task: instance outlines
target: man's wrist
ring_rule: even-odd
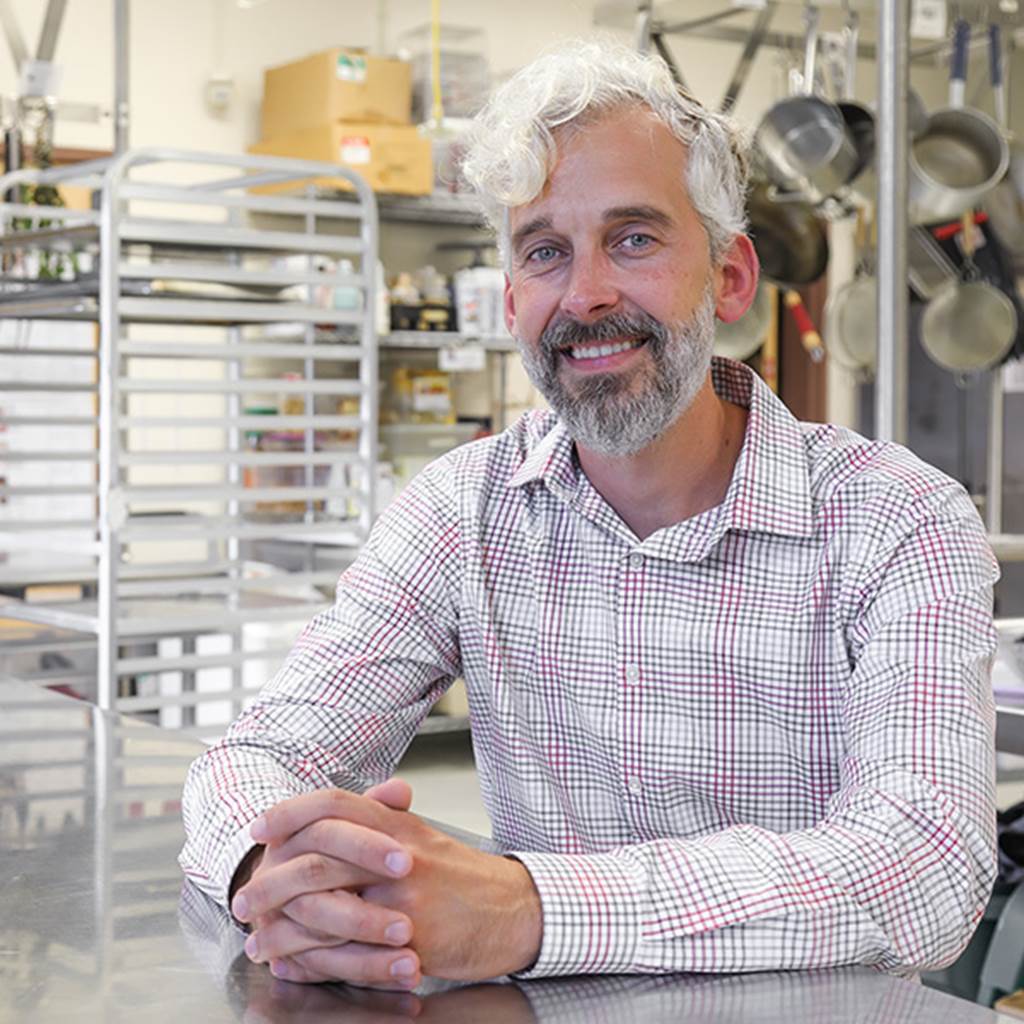
[[[263,844],[257,844],[250,849],[236,868],[228,889],[228,908],[229,912],[235,895],[239,889],[247,883],[261,863],[265,848]],[[249,926],[236,920],[236,923],[247,931],[251,930]]]
[[[530,969],[540,955],[543,936],[543,910],[541,898],[532,876],[524,864],[514,857],[505,857],[516,870],[516,881],[515,896],[511,902],[512,912],[511,926],[508,935],[515,965],[506,973],[517,973]]]

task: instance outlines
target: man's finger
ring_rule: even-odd
[[[407,781],[393,777],[378,785],[372,787],[363,794],[364,796],[378,801],[395,810],[408,811],[412,802],[412,789]]]
[[[348,863],[382,878],[399,878],[407,874],[411,867],[411,858],[405,848],[393,838],[379,831],[336,818],[324,818],[313,822],[289,838],[282,846],[273,848],[274,860],[279,863],[309,853],[320,853]]]
[[[361,887],[379,880],[379,876],[340,860],[318,853],[306,853],[260,872],[238,891],[232,903],[232,912],[240,922],[256,921],[260,916],[278,909],[300,895],[339,889]]]
[[[341,789],[333,788],[318,790],[282,801],[254,820],[250,826],[250,835],[257,842],[267,845],[281,844],[294,834],[319,819],[330,817],[345,819],[372,828],[379,828],[386,823],[388,811],[376,800]]]
[[[307,894],[295,899],[282,908],[285,916],[277,917],[252,933],[246,941],[245,948],[250,958],[262,962],[284,957],[313,948],[353,941],[399,948],[410,942],[413,934],[413,925],[405,915],[370,903],[349,892]]]
[[[418,957],[410,950],[396,950],[356,943],[349,943],[341,946],[312,949],[288,958],[272,961],[271,969],[275,976],[297,981],[328,980],[344,981],[357,986],[404,990],[412,989],[423,980]],[[285,974],[278,972],[283,967]]]

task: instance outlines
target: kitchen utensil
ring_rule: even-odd
[[[839,110],[835,105],[813,94],[818,34],[818,10],[809,4],[805,9],[806,35],[803,94],[790,97],[774,105],[760,122],[755,134],[754,144],[761,151],[766,169],[773,183],[784,191],[796,193],[809,203],[817,205],[846,185],[858,170],[860,157]]]
[[[859,36],[859,15],[847,6],[843,37],[845,52],[845,63],[842,81],[843,85],[841,99],[837,106],[856,151],[857,162],[850,179],[853,184],[873,164],[875,151],[875,118],[870,109],[857,101],[855,97],[857,51]]]
[[[1010,162],[1007,174],[984,198],[984,209],[990,215],[992,229],[1012,261],[1017,274],[1024,274],[1024,151],[1018,143],[1010,146]],[[1001,129],[1008,134],[1004,72],[1002,53],[1001,31],[999,25],[991,24],[989,30],[989,63],[996,119]]]
[[[828,262],[828,242],[824,223],[807,202],[776,202],[772,200],[770,186],[761,181],[753,187],[748,198],[748,212],[751,236],[761,265],[763,275],[776,283],[794,285],[810,283],[822,275]]]
[[[765,337],[771,313],[771,298],[769,292],[771,286],[762,280],[758,284],[753,302],[745,314],[737,320],[730,323],[716,322],[714,349],[716,354],[740,361],[748,360],[761,346]]]
[[[859,257],[853,278],[842,286],[828,299],[825,309],[825,338],[829,356],[846,369],[867,376],[875,370],[877,351],[877,285],[874,276],[873,245],[866,244],[864,214],[859,210],[857,220],[856,245]]]
[[[956,269],[944,251],[937,244],[927,229],[922,227],[911,227],[908,232],[908,277],[911,288],[919,298],[926,301],[931,299],[957,275]]]
[[[783,295],[784,306],[789,310],[798,329],[801,343],[813,362],[819,362],[824,358],[825,352],[821,337],[798,291],[789,288]]]
[[[778,393],[778,352],[779,330],[778,307],[778,289],[772,285],[765,285],[769,300],[769,320],[760,354],[760,375],[772,392]]]
[[[954,278],[941,287],[927,305],[921,320],[921,343],[932,360],[952,373],[963,374],[980,371],[997,364],[1010,350],[1016,338],[1018,323],[1016,309],[1004,292],[979,278],[973,258],[973,218],[970,213],[964,215],[962,240],[965,257],[960,279]]]
[[[970,31],[968,23],[960,18],[955,27],[951,73],[949,106],[930,114],[927,129],[911,143],[909,156],[910,190],[910,219],[915,223],[954,218],[970,207],[996,185],[1006,172],[1009,161],[1008,145],[998,125],[983,112],[962,106]]]

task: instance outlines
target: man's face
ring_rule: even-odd
[[[686,148],[645,109],[633,107],[567,133],[558,140],[558,160],[543,192],[534,201],[510,211],[511,271],[506,292],[506,311],[510,329],[518,340],[528,374],[576,438],[587,447],[608,454],[631,455],[664,431],[690,404],[708,376],[720,275],[711,267],[707,237],[682,182]]]

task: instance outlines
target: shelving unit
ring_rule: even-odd
[[[15,398],[32,399],[32,410],[0,414],[7,438],[4,465],[85,464],[92,471],[86,484],[3,485],[8,507],[0,526],[0,550],[18,553],[0,569],[0,581],[8,586],[75,579],[85,586],[85,600],[55,604],[5,603],[2,616],[78,631],[98,641],[98,700],[102,707],[160,714],[181,708],[179,724],[203,733],[195,711],[206,702],[227,702],[233,715],[254,689],[243,671],[249,663],[279,661],[289,643],[267,641],[275,624],[301,625],[327,602],[324,595],[366,537],[373,517],[377,448],[377,348],[373,322],[377,235],[376,198],[359,178],[342,168],[304,161],[146,149],[83,165],[40,171],[17,171],[0,178],[0,196],[28,183],[85,186],[94,199],[89,211],[2,202],[4,271],[0,287],[0,318],[96,322],[100,341],[95,350],[6,346],[0,356],[13,361],[44,358],[41,375],[0,383],[0,408]],[[343,202],[311,194],[283,197],[259,195],[251,187],[327,175],[347,177],[355,192]],[[39,433],[70,425],[96,432],[92,448],[70,452],[39,443]],[[46,282],[36,272],[39,252],[60,253],[83,271],[68,281]],[[359,309],[339,310],[316,305],[316,288],[326,285],[359,289]],[[253,556],[274,543],[292,551],[291,566],[253,565]],[[62,359],[88,359],[96,369],[88,381],[67,381]],[[18,505],[33,497],[52,500],[54,515],[17,516]],[[89,502],[88,514],[67,518],[57,510],[70,493]],[[67,414],[65,395],[88,395],[92,411]],[[262,414],[276,395],[286,406],[280,415]],[[354,266],[344,274],[333,261],[343,256]]]

